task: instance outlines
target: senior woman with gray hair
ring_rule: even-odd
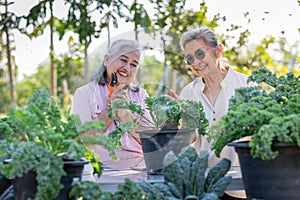
[[[108,108],[111,102],[116,99],[123,99],[129,101],[135,101],[137,105],[141,105],[143,109],[146,109],[145,98],[148,97],[147,91],[132,82],[135,77],[138,69],[142,61],[142,48],[137,41],[120,39],[113,42],[106,54],[97,74],[96,74],[91,82],[79,88],[75,91],[72,104],[71,113],[79,115],[82,122],[90,120],[100,120],[105,122],[107,128],[103,134],[106,135],[110,132],[115,129],[117,122],[109,118],[108,117]],[[101,145],[88,145],[92,150],[99,155],[99,158],[102,162],[104,167],[119,169],[134,167],[140,164],[143,160],[143,154],[139,136],[133,131],[124,134],[121,139],[122,147],[117,153],[119,160],[112,160],[109,155],[108,151]],[[140,120],[140,123],[146,123],[137,114],[133,114],[127,110],[117,110],[116,115],[118,121],[124,121],[136,119]],[[92,130],[89,134],[95,134]],[[146,114],[150,117],[148,111]]]
[[[186,63],[197,78],[183,88],[179,96],[179,97],[171,91],[171,96],[181,99],[187,99],[199,101],[203,104],[204,110],[210,126],[214,125],[228,110],[229,100],[234,94],[236,88],[237,88],[255,85],[254,83],[247,83],[247,76],[233,70],[222,58],[222,45],[220,44],[216,35],[212,30],[206,27],[203,27],[185,32],[182,36],[180,42],[181,47],[183,50],[185,55],[184,59]],[[225,147],[221,154],[221,157],[226,157],[232,161],[232,166],[239,166],[237,155],[232,147]],[[214,165],[219,159],[210,150],[211,146],[207,141],[205,136],[203,137],[201,143],[200,150],[206,150],[210,152],[209,166]]]

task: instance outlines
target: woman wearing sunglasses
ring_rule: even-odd
[[[228,109],[229,101],[230,97],[233,96],[236,88],[254,85],[254,83],[247,84],[247,76],[237,72],[230,68],[230,67],[222,58],[222,46],[219,42],[215,33],[208,28],[204,27],[188,31],[184,33],[180,41],[180,43],[185,55],[184,59],[186,63],[197,78],[193,81],[184,87],[179,96],[180,99],[187,99],[201,101],[203,105],[206,116],[211,126],[217,123],[218,119],[226,113]],[[232,166],[238,165],[238,159],[234,150],[232,147],[228,147],[221,152],[221,157],[229,158],[232,162]],[[210,150],[211,145],[207,142],[206,138],[202,138],[201,150]],[[210,167],[219,160],[212,152],[209,163]]]

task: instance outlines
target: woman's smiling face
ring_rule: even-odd
[[[213,49],[206,44],[203,40],[199,39],[195,39],[186,43],[184,47],[185,57],[186,62],[190,67],[190,68],[195,75],[198,76],[204,77],[218,69],[217,68],[217,64],[218,60],[216,54]]]
[[[105,66],[107,66],[107,72],[108,82],[110,83],[112,76],[113,73],[116,73],[118,81],[118,83],[126,85],[130,84],[134,79],[138,69],[140,56],[138,52],[136,50],[128,48],[122,48],[118,53],[117,55],[112,56],[106,55],[105,58]]]

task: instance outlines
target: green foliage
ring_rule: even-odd
[[[253,72],[247,81],[253,81],[259,83],[264,83],[268,85],[267,89],[271,88],[268,92],[261,87],[258,86],[254,87],[237,89],[234,97],[231,98],[228,113],[222,117],[221,121],[218,124],[211,128],[210,137],[213,141],[213,148],[218,156],[225,145],[231,142],[246,136],[252,136],[251,140],[249,144],[251,148],[251,155],[254,157],[258,157],[264,160],[268,160],[273,159],[277,156],[278,152],[273,152],[271,146],[274,141],[285,142],[295,142],[300,147],[299,143],[300,137],[300,123],[299,119],[300,107],[300,78],[291,73],[278,77],[265,68],[261,68]]]
[[[165,182],[157,183],[151,183],[144,181],[139,181],[135,182],[126,178],[124,183],[118,185],[118,190],[113,193],[103,191],[98,183],[85,181],[75,183],[69,196],[76,196],[85,200],[103,199],[120,200],[140,200],[144,199],[153,200],[172,200],[187,199],[216,200],[223,195],[232,178],[226,175],[230,167],[230,160],[226,159],[221,160],[209,170],[207,168],[208,164],[208,152],[202,152],[198,155],[193,147],[187,147],[183,149],[178,157],[171,153],[167,154],[164,161],[167,165],[164,171]],[[208,170],[207,177],[205,175]]]
[[[185,5],[187,0],[170,0],[166,1],[162,0],[151,0],[150,2],[152,3],[155,11],[152,20],[152,26],[150,29],[155,33],[159,33],[161,34],[160,38],[164,46],[162,47],[165,59],[164,62],[164,66],[169,66],[179,72],[179,74],[186,75],[190,76],[191,79],[193,76],[188,69],[186,65],[183,61],[182,51],[180,46],[179,41],[183,33],[190,29],[203,26],[207,26],[213,29],[217,26],[219,21],[223,19],[219,14],[215,15],[211,21],[207,19],[206,15],[208,8],[204,2],[197,3],[198,7],[191,9],[186,9]]]
[[[94,199],[101,200],[139,200],[148,199],[148,196],[136,182],[134,182],[127,178],[125,178],[125,183],[118,185],[118,190],[114,193],[107,192],[103,191],[98,183],[86,181],[79,182],[75,182],[75,183],[70,193],[70,196],[75,196],[79,198],[83,198],[85,200],[96,200]]]
[[[60,180],[63,175],[65,175],[65,171],[63,169],[63,162],[61,159],[57,159],[57,156],[52,153],[47,149],[40,145],[36,145],[35,143],[31,142],[20,142],[15,145],[10,156],[12,160],[7,164],[1,165],[0,170],[5,176],[10,178],[21,177],[22,175],[32,171],[36,172],[38,185],[37,186],[38,191],[36,195],[36,199],[49,199],[49,197],[54,197],[58,195],[59,191],[62,187]]]
[[[55,100],[51,98],[47,90],[39,89],[30,97],[24,108],[10,108],[7,118],[0,119],[1,130],[4,130],[0,147],[0,159],[12,159],[9,163],[0,166],[1,173],[10,178],[14,178],[30,171],[36,172],[37,176],[38,186],[37,199],[50,199],[56,196],[62,186],[60,183],[60,177],[66,173],[63,170],[63,159],[80,160],[85,157],[90,160],[94,167],[95,172],[100,175],[102,170],[101,163],[96,155],[91,150],[87,149],[79,136],[89,130],[94,129],[102,131],[106,128],[104,122],[92,121],[81,124],[78,115],[68,115],[66,119],[62,118],[60,111],[56,105]]]
[[[70,197],[74,197],[81,198],[85,200],[104,200],[111,199],[112,194],[108,192],[104,192],[101,188],[99,183],[92,182],[88,181],[84,181],[80,182],[75,182],[69,194]]]
[[[139,200],[148,199],[147,194],[143,191],[142,187],[137,184],[137,183],[130,180],[131,179],[126,178],[124,184],[120,184],[118,187],[118,191],[113,194],[113,200],[134,200]]]
[[[205,176],[208,164],[208,152],[202,152],[198,155],[193,147],[188,147],[183,149],[180,156],[178,157],[171,153],[167,154],[164,161],[167,165],[164,169],[164,173],[165,183],[157,183],[151,184],[144,181],[138,183],[149,196],[149,199],[186,199],[187,197],[197,199],[217,199],[222,196],[227,187],[231,181],[231,176],[225,176],[230,167],[230,161],[227,159],[223,159],[209,170],[207,176]]]
[[[130,121],[118,123],[115,130],[109,133],[109,137],[115,141],[119,141],[122,136],[125,132],[131,131],[135,128],[144,127],[160,129],[166,128],[171,124],[175,125],[176,129],[179,126],[183,128],[192,129],[198,129],[198,132],[203,135],[207,133],[208,125],[208,120],[206,119],[202,104],[198,102],[190,100],[177,100],[171,99],[166,96],[160,96],[156,97],[146,97],[145,102],[150,113],[151,120],[145,116],[145,112],[140,105],[136,105],[134,101],[129,102],[121,99],[117,99],[113,101],[108,111],[110,118],[115,119],[114,112],[119,109],[127,109],[134,113],[138,114],[142,119],[148,123],[148,125],[141,125],[136,119],[132,122]],[[121,145],[115,144],[119,147]]]

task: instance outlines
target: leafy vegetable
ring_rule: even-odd
[[[274,159],[279,152],[273,152],[271,146],[274,141],[285,142],[295,142],[300,148],[300,120],[299,116],[300,110],[300,76],[297,77],[291,72],[283,76],[278,77],[265,68],[260,68],[252,73],[248,80],[260,83],[264,82],[265,87],[259,86],[236,89],[235,96],[230,99],[230,103],[228,113],[222,117],[220,121],[216,126],[212,127],[209,136],[213,143],[212,147],[215,151],[216,155],[219,156],[221,151],[226,144],[246,136],[252,136],[251,140],[249,144],[251,148],[251,155],[266,160]]]
[[[96,129],[100,132],[104,130],[105,126],[104,122],[95,121],[91,121],[81,124],[78,115],[69,115],[63,118],[53,98],[51,98],[47,90],[43,89],[39,89],[30,97],[24,108],[10,108],[7,117],[0,119],[0,128],[1,132],[0,153],[1,162],[5,159],[12,159],[9,163],[0,165],[0,172],[10,178],[14,178],[32,170],[37,173],[38,191],[36,195],[36,199],[52,199],[58,194],[59,190],[62,186],[59,179],[66,173],[63,170],[63,158],[79,160],[85,157],[89,159],[93,165],[96,173],[100,175],[102,170],[101,163],[97,156],[85,146],[84,139],[80,139],[80,135],[91,129]],[[109,144],[105,138],[98,138],[98,142],[102,141],[102,143]]]
[[[164,162],[165,167],[164,172],[165,182],[151,183],[141,180],[136,182],[132,181],[127,178],[125,179],[125,183],[118,185],[118,190],[114,193],[103,192],[98,183],[90,182],[80,182],[76,183],[72,190],[71,194],[81,197],[86,200],[100,199],[123,200],[140,200],[144,199],[153,200],[176,200],[187,199],[216,200],[223,195],[232,178],[231,176],[225,176],[230,167],[230,160],[226,159],[221,160],[209,170],[207,169],[208,163],[208,152],[201,152],[198,155],[193,147],[187,147],[182,150],[179,157],[175,156],[172,152],[166,155]],[[204,175],[208,172],[207,176]]]
[[[119,140],[125,132],[131,131],[135,128],[142,128],[146,127],[151,128],[162,129],[166,127],[171,123],[178,127],[193,129],[198,129],[199,134],[205,135],[207,132],[208,124],[208,120],[206,119],[202,104],[198,102],[191,100],[173,100],[165,96],[161,96],[157,97],[149,97],[144,100],[150,113],[151,119],[147,118],[144,111],[140,105],[138,105],[133,101],[128,102],[127,100],[117,99],[112,102],[111,106],[108,111],[110,118],[115,119],[114,112],[119,109],[127,109],[134,113],[138,114],[141,118],[147,124],[143,124],[136,120],[132,122],[118,123],[116,129],[109,134],[109,138],[114,138],[115,141],[119,141]]]
[[[178,157],[171,153],[167,154],[164,161],[167,165],[164,169],[164,173],[165,183],[160,183],[150,184],[142,180],[139,184],[148,195],[153,198],[148,199],[186,199],[187,197],[197,199],[217,199],[223,195],[232,178],[229,176],[225,176],[230,167],[230,160],[224,158],[220,161],[208,171],[208,174],[205,178],[205,174],[208,164],[208,152],[202,152],[198,155],[193,147],[188,147],[182,150],[181,155]]]

